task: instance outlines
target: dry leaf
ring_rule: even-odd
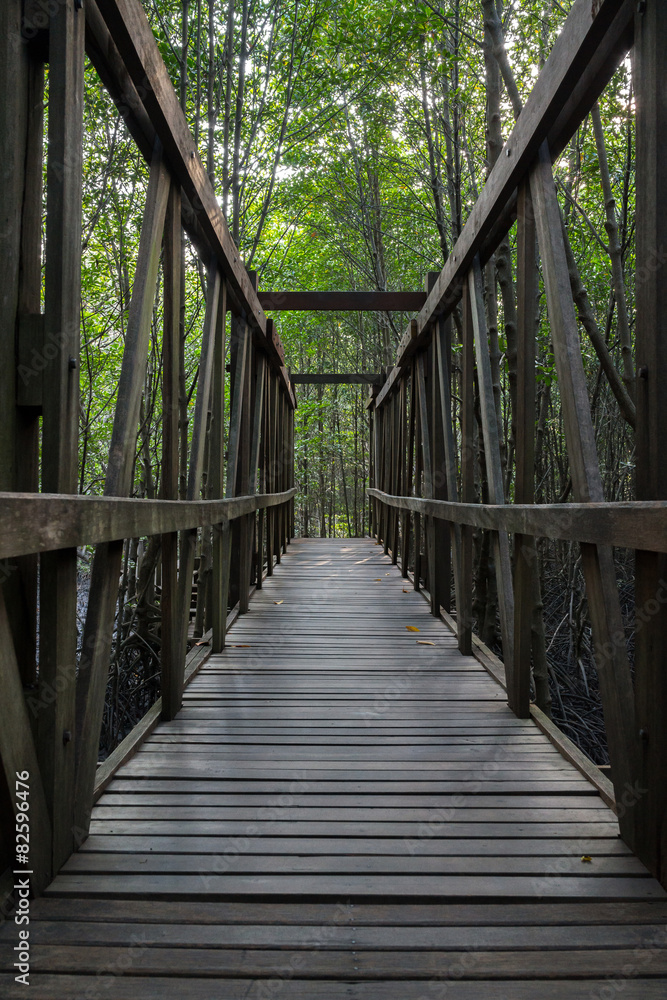
[[[377,579],[373,582],[382,582],[382,579],[380,578],[375,578]]]
[[[282,600],[278,601],[274,601],[273,603],[276,605],[280,605],[284,603],[284,601]]]
[[[201,641],[194,644],[197,646],[208,646],[210,645],[210,641],[206,640],[208,641]]]
[[[236,645],[232,648],[250,648],[252,647],[248,644],[239,644],[237,645]]]
[[[430,646],[435,646],[435,643],[430,641],[422,640],[416,640],[417,644],[425,645]]]
[[[405,593],[410,593],[410,590],[404,588],[402,592]]]
[[[409,625],[405,627],[408,631],[415,632],[419,632],[420,630],[419,628],[414,626]]]
[[[592,863],[592,859],[593,860],[591,856],[582,856],[581,861],[585,863]]]

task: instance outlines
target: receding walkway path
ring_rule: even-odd
[[[90,837],[32,909],[30,987],[12,987],[12,974],[0,976],[0,994],[52,1000],[100,997],[110,1000],[233,1000],[267,998],[298,1000],[560,1000],[564,998],[663,1000],[667,997],[667,895],[619,840],[615,818],[586,780],[566,762],[531,722],[519,722],[506,708],[504,692],[474,659],[460,656],[452,637],[372,540],[297,540],[232,630],[224,655],[212,657],[186,692],[184,708],[173,723],[162,724],[119,773],[95,808]],[[0,934],[5,970],[11,967],[18,928],[6,923]]]

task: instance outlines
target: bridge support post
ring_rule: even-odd
[[[85,13],[71,0],[59,5],[49,24],[49,102],[45,279],[44,358],[48,347],[57,346],[56,354],[43,370],[42,435],[42,491],[75,495],[78,481],[79,366],[81,287],[82,144]],[[43,555],[40,560],[40,648],[38,736],[38,754],[53,826],[53,861],[56,872],[72,852],[74,839],[75,745],[75,708],[77,645],[76,613],[77,591],[77,551],[73,548]]]
[[[667,77],[667,9],[664,3],[651,0],[636,17],[635,91],[637,102],[637,229],[636,292],[637,298],[636,343],[637,386],[636,478],[637,500],[667,500],[667,467],[663,452],[667,431],[667,281],[664,274],[667,261],[667,96],[664,88]],[[636,722],[640,737],[640,775],[631,794],[636,796],[636,848],[640,857],[661,882],[667,886],[667,642],[667,555],[636,551],[636,633],[635,662]]]

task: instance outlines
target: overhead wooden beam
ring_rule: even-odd
[[[302,384],[306,385],[310,384],[314,385],[325,384],[335,385],[340,384],[368,384],[376,386],[381,385],[384,378],[383,374],[367,373],[348,373],[346,374],[291,374],[290,378],[293,385]]]
[[[407,496],[392,496],[376,489],[369,489],[369,495],[394,508],[412,511],[458,524],[494,531],[501,531],[551,539],[649,551],[667,552],[667,502],[588,503],[542,505],[491,505],[433,500]],[[667,580],[658,597],[661,603],[667,604]]]
[[[460,236],[416,320],[418,338],[428,337],[430,326],[436,317],[449,314],[461,298],[467,275],[476,255],[484,262],[497,247],[512,222],[512,215],[508,215],[508,205],[515,203],[518,186],[530,168],[543,142],[548,141],[553,155],[558,155],[615,70],[632,38],[628,28],[632,22],[636,5],[633,0],[576,0],[559,36],[524,108],[472,211]],[[396,365],[378,398],[377,405],[381,405],[401,375],[403,356],[413,348],[414,332],[408,328],[398,347]],[[594,82],[590,80],[591,60],[596,64],[598,74]],[[580,82],[585,76],[591,85],[587,90],[582,89]]]
[[[386,312],[393,311],[415,312],[423,307],[427,297],[425,292],[417,291],[309,291],[302,292],[278,291],[261,291],[258,296],[260,304],[265,310],[284,311],[374,311]]]

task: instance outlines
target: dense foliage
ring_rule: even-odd
[[[257,270],[262,289],[419,289],[429,271],[439,271],[455,242],[569,9],[569,2],[437,0],[423,2],[364,0],[143,0],[190,126],[246,265]],[[632,499],[634,149],[631,66],[624,64],[557,163],[559,191],[572,254],[571,272],[606,494],[613,500]],[[86,105],[81,492],[98,492],[103,479],[148,170],[92,68],[87,74]],[[367,531],[368,432],[365,388],[305,386],[297,394],[297,531],[306,534],[362,534]],[[391,363],[408,315],[282,314],[278,325],[293,372],[379,371]],[[568,546],[542,546],[548,665],[575,698],[567,719],[572,734],[589,726],[588,699],[596,699],[585,598],[576,551]],[[514,232],[486,269],[487,314],[503,441],[508,497],[513,491]],[[546,308],[541,298],[538,354],[537,501],[555,502],[572,496]],[[154,496],[159,482],[161,325],[158,295],[152,351],[137,442],[136,495]],[[194,399],[205,285],[201,262],[188,244],[185,313],[184,406]],[[491,585],[485,613],[478,615],[478,629],[493,643],[496,629]],[[478,585],[489,567],[480,538]],[[603,736],[591,751],[604,758]],[[619,571],[627,581],[631,567],[620,562]]]

